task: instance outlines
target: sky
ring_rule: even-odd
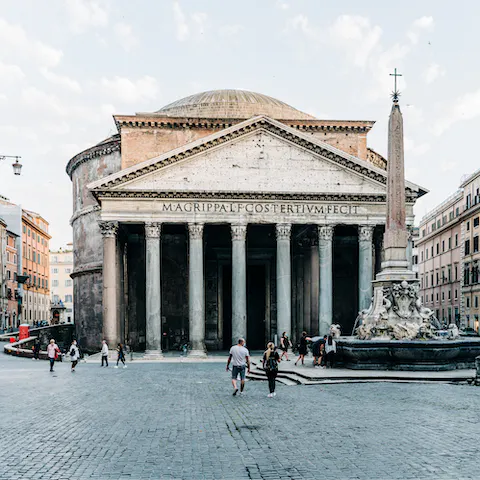
[[[466,2],[453,9],[451,1],[404,0],[399,4],[379,0],[330,2],[315,0],[175,0],[0,0],[0,155],[21,155],[23,166],[22,176],[14,176],[9,160],[0,162],[0,194],[41,214],[50,222],[51,248],[63,246],[73,238],[69,222],[72,212],[71,182],[64,169],[71,156],[117,132],[111,115],[155,111],[175,100],[202,91],[227,88],[245,89],[273,96],[301,110],[323,119],[373,120],[377,122],[367,138],[370,147],[387,156],[387,126],[394,80],[389,75],[397,67],[405,127],[405,178],[431,191],[416,204],[416,221],[457,189],[463,176],[480,168],[475,145],[480,125],[480,71],[478,67],[480,2]]]

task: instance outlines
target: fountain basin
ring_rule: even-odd
[[[441,339],[419,340],[385,340],[381,339],[365,340],[360,340],[355,337],[340,337],[337,341],[337,357],[344,367],[354,369],[397,370],[422,371],[440,371],[471,368],[475,368],[475,357],[480,356],[480,337],[469,337],[452,340]]]

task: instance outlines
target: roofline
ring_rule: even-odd
[[[88,184],[87,188],[91,190],[101,187],[108,183],[119,179],[146,167],[152,166],[164,159],[177,155],[201,145],[218,139],[224,136],[258,122],[267,122],[276,127],[284,130],[293,135],[297,136],[310,143],[326,149],[334,154],[347,159],[384,177],[386,182],[387,172],[366,161],[362,160],[335,147],[312,137],[277,120],[272,119],[264,115],[260,115],[251,118],[225,129],[215,132],[208,136],[200,138],[194,141],[162,154],[134,165]],[[418,185],[405,180],[405,186],[417,192],[420,198],[429,191]]]
[[[479,169],[468,175],[462,182],[460,186],[460,188],[464,188],[467,184],[474,180],[479,176],[480,176],[480,169]]]
[[[433,217],[444,211],[446,209],[451,205],[455,203],[463,197],[463,190],[459,189],[444,200],[433,209],[428,212],[421,218],[420,223],[420,227],[424,222],[426,223]]]

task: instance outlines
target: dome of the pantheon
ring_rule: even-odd
[[[266,95],[248,91],[235,89],[225,89],[208,91],[196,94],[183,98],[161,108],[155,114],[171,117],[194,118],[237,119],[246,119],[258,115],[265,115],[277,120],[311,120],[316,118],[300,111],[281,101]]]

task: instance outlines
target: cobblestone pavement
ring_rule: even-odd
[[[68,363],[58,364],[54,373],[48,373],[48,362],[14,358],[0,354],[0,414],[3,430],[0,440],[0,479],[22,479],[287,479],[480,479],[478,456],[480,388],[445,384],[345,384],[322,386],[278,386],[278,396],[270,400],[265,382],[248,382],[244,397],[232,397],[229,377],[222,364],[130,364],[127,369],[102,368],[93,364],[80,364],[74,374],[70,373]]]

